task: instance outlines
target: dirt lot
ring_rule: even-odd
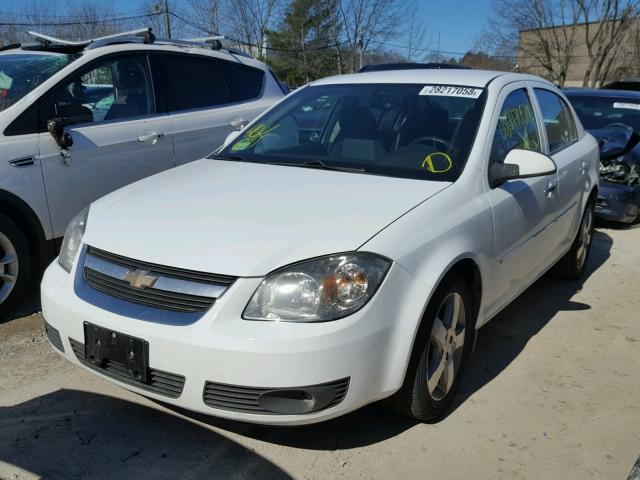
[[[323,425],[293,428],[266,428],[176,412],[107,383],[69,364],[52,351],[44,335],[36,289],[0,327],[0,478],[311,478],[362,478],[587,479],[627,479],[640,452],[640,229],[601,229],[596,233],[589,274],[583,285],[566,283],[545,277],[480,332],[479,343],[452,411],[437,424],[416,424],[396,416],[377,404]]]

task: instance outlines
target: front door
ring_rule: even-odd
[[[555,229],[555,219],[557,207],[558,175],[555,173],[547,176],[510,180],[486,192],[493,207],[495,240],[495,263],[492,286],[493,297],[489,307],[489,314],[494,313],[518,294],[537,276],[547,268],[557,244],[557,233]],[[542,152],[541,126],[533,108],[530,91],[524,83],[511,86],[501,93],[498,105],[501,105],[495,124],[495,131],[490,151],[489,164],[503,161],[509,151],[516,148]]]
[[[135,181],[174,166],[170,124],[166,116],[156,115],[152,83],[146,54],[127,54],[108,57],[93,63],[57,86],[42,103],[41,116],[64,118],[65,130],[73,138],[73,146],[62,150],[48,132],[39,134],[39,156],[42,166],[53,229],[54,237],[62,237],[68,223],[74,215],[88,204],[106,194]]]

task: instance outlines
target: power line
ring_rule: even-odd
[[[0,10],[0,16],[11,17],[17,17],[29,19],[34,17],[36,15],[22,12],[15,12],[4,10]],[[111,18],[132,15],[142,15],[148,13],[140,10],[141,9],[135,9],[137,10],[132,10],[114,13],[110,15],[105,15],[105,18]],[[40,15],[46,15],[47,18],[59,20],[69,20],[76,19],[78,15],[60,15],[50,14],[47,12],[41,12]]]
[[[292,49],[273,47],[263,45],[259,45],[232,37],[228,35],[224,35],[226,39],[230,40],[230,41],[244,46],[267,50],[294,53],[302,52],[302,49]],[[168,14],[195,28],[208,35],[217,33],[209,30],[194,22],[189,20],[182,16],[175,13],[169,10]],[[309,48],[304,50],[306,52],[310,52],[331,49],[344,45],[348,41],[344,41],[336,44],[329,45],[325,45],[318,47]]]
[[[72,21],[62,22],[40,22],[36,21],[32,22],[0,22],[0,26],[19,26],[23,27],[46,26],[73,26],[91,24],[89,25],[102,24],[137,19],[144,18],[148,18],[162,14],[162,12],[156,12],[152,13],[136,15],[126,17],[110,18],[95,20]]]

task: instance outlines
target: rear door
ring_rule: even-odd
[[[493,297],[489,310],[493,313],[517,295],[548,267],[551,258],[557,250],[557,234],[554,226],[556,217],[558,173],[544,176],[511,180],[487,191],[494,215],[495,247],[495,265],[492,286]],[[497,103],[494,120],[495,129],[489,150],[489,169],[491,164],[504,161],[507,153],[514,148],[543,152],[541,120],[536,115],[531,91],[525,82],[518,82],[503,88]]]
[[[533,83],[533,89],[544,125],[544,131],[546,138],[546,151],[553,159],[557,166],[559,179],[557,228],[558,236],[558,253],[567,248],[572,242],[581,217],[580,207],[583,193],[588,180],[589,151],[578,144],[577,130],[571,110],[563,98],[543,84]]]
[[[162,53],[151,56],[154,76],[159,79],[157,87],[160,92],[159,99],[163,102],[159,106],[167,112],[172,123],[174,147],[176,164],[182,164],[204,157],[221,145],[231,131],[242,127],[269,106],[271,102],[262,99],[265,80],[263,71],[238,63],[229,62],[212,57],[174,53]]]
[[[51,135],[45,132],[39,134],[39,151],[53,228],[54,237],[62,236],[68,223],[75,214],[91,202],[112,191],[137,180],[172,167],[174,163],[169,121],[156,113],[152,83],[147,54],[116,54],[96,61],[66,79],[46,95],[40,106],[40,124],[54,117],[64,118],[65,130],[73,139],[73,145],[67,150],[61,150]]]

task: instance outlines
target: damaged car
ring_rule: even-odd
[[[640,222],[640,146],[636,146],[640,138],[635,132],[640,132],[640,92],[626,91],[576,88],[563,91],[571,102],[585,129],[597,139],[600,145],[600,188],[596,208],[596,215],[605,220],[632,224]]]

